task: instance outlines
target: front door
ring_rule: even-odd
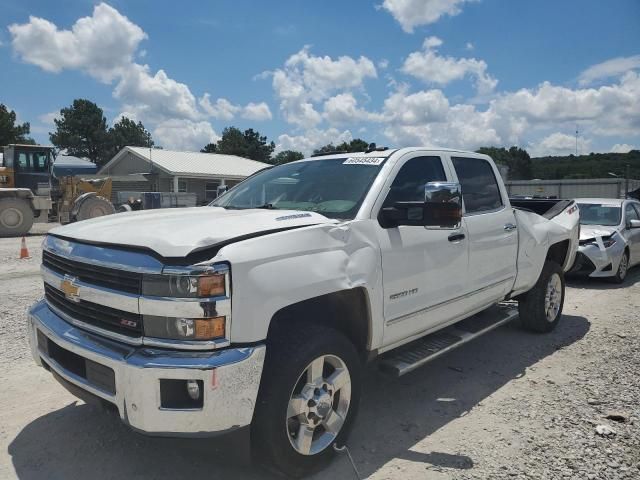
[[[490,162],[482,158],[453,156],[451,161],[461,187],[464,206],[464,221],[467,231],[469,246],[469,281],[472,286],[470,299],[474,310],[487,306],[502,298],[510,292],[515,281],[518,243],[517,224],[513,210],[509,205],[506,193],[497,180],[498,173]]]
[[[435,327],[461,313],[461,305],[453,300],[467,293],[468,241],[460,236],[464,234],[464,227],[457,229],[426,228],[421,226],[402,226],[390,228],[378,228],[379,242],[381,246],[385,325],[384,342],[386,347]],[[398,201],[425,201],[425,184],[434,181],[448,181],[451,177],[446,172],[448,168],[441,157],[413,153],[400,160],[386,187],[386,196],[380,208],[391,206]]]

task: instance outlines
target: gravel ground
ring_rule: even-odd
[[[591,281],[572,282],[568,288],[563,320],[551,335],[532,335],[509,324],[400,379],[387,378],[370,367],[366,375],[360,414],[348,446],[362,478],[385,479],[635,479],[640,478],[640,326],[640,268],[636,268],[623,286]],[[209,440],[184,440],[149,438],[130,432],[118,419],[89,407],[68,394],[45,371],[34,366],[26,349],[25,308],[43,294],[38,274],[41,236],[26,238],[32,259],[18,260],[20,239],[0,239],[0,285],[5,293],[0,304],[0,440],[0,478],[45,479],[91,478],[98,479],[125,478],[269,478],[266,473],[250,465],[247,431]],[[356,478],[345,454],[341,456],[315,479]],[[607,436],[596,432],[603,424],[612,432]]]

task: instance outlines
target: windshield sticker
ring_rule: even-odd
[[[378,166],[384,161],[386,157],[351,157],[346,159],[343,163],[345,165],[363,165]]]
[[[301,218],[311,217],[312,215],[309,213],[303,213],[299,214],[296,214],[278,217],[275,219],[276,221],[289,220]]]

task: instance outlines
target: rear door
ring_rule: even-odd
[[[464,206],[464,222],[467,232],[469,248],[469,267],[470,299],[474,309],[482,308],[501,299],[510,292],[515,281],[518,243],[517,223],[505,191],[498,179],[499,173],[492,163],[482,158],[452,156],[451,161],[461,187]]]
[[[381,248],[385,322],[384,345],[388,347],[451,320],[463,313],[462,303],[454,300],[467,294],[468,243],[465,239],[451,240],[464,234],[464,228],[456,229],[426,228],[422,226],[402,226],[390,228],[384,228],[378,224],[377,231]],[[450,169],[441,156],[425,153],[414,152],[402,158],[394,168],[383,190],[384,196],[376,202],[374,213],[399,201],[425,201],[424,185],[429,182],[451,180]]]

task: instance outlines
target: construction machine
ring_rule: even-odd
[[[52,146],[11,144],[2,148],[3,155],[0,159],[0,237],[25,235],[31,228],[34,221],[41,222],[56,221],[63,224],[115,213],[114,207],[110,200],[112,185],[111,179],[87,180],[72,176],[57,177],[53,174],[54,150]]]

